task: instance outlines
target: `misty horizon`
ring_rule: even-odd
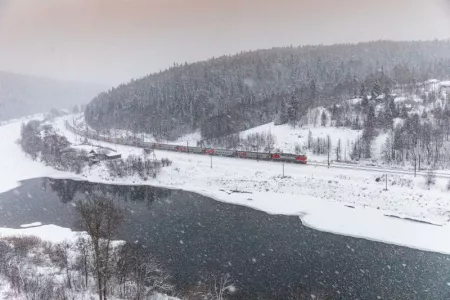
[[[212,2],[201,0],[196,0],[189,3],[181,0],[162,1],[158,0],[101,1],[48,0],[44,2],[0,0],[0,70],[15,73],[55,79],[95,83],[112,86],[167,69],[174,64],[191,63],[225,55],[232,55],[242,52],[288,46],[347,44],[382,40],[403,41],[449,39],[450,17],[447,0],[422,1],[418,0],[371,1],[363,3],[355,0],[346,0],[339,3],[328,3],[324,0],[318,1],[303,1],[283,0],[275,4],[257,0]]]
[[[103,86],[105,89],[128,83],[134,80],[138,80],[147,77],[147,76],[168,70],[175,65],[181,65],[185,63],[192,64],[192,63],[208,61],[212,59],[223,57],[239,55],[240,53],[244,53],[289,47],[296,48],[306,47],[323,46],[349,45],[353,45],[376,42],[419,42],[442,41],[450,41],[450,38],[445,38],[439,39],[422,40],[395,40],[391,39],[381,40],[371,40],[355,42],[341,43],[319,44],[289,45],[276,46],[269,48],[262,48],[242,50],[234,53],[226,53],[219,55],[208,57],[200,60],[190,61],[175,61],[158,70],[153,70],[139,76],[131,77],[122,81],[114,83],[110,83],[93,81],[86,81],[82,79],[59,78],[38,74],[24,73],[8,70],[0,69],[0,73],[8,73],[15,76],[21,76],[31,78],[38,78],[44,80],[59,81],[61,82],[85,84],[90,85]]]

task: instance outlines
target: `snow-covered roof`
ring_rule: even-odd
[[[435,79],[431,79],[424,82],[430,84],[431,84],[439,82],[439,80]]]
[[[351,104],[357,104],[361,103],[362,99],[363,98],[353,98],[355,99],[350,99],[347,101]]]

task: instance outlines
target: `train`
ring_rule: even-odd
[[[137,138],[132,138],[126,139],[103,136],[96,132],[92,131],[81,130],[73,127],[66,121],[66,127],[71,131],[79,135],[89,138],[101,141],[143,148],[146,152],[153,150],[159,150],[180,152],[215,156],[230,157],[246,159],[287,162],[302,164],[307,164],[307,156],[305,155],[292,154],[288,153],[280,153],[260,152],[240,150],[220,149],[209,147],[205,147],[182,145],[167,144],[163,143],[147,142]]]

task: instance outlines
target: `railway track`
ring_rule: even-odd
[[[95,132],[92,132],[81,130],[72,126],[66,120],[65,124],[67,129],[75,134],[94,140],[144,148],[154,145],[165,145],[162,147],[150,147],[153,149],[158,150],[180,152],[221,156],[228,157],[255,159],[271,161],[290,162],[304,164],[308,163],[310,166],[319,167],[348,170],[376,172],[386,174],[420,176],[426,176],[429,172],[421,170],[416,172],[413,170],[404,170],[392,168],[386,168],[374,166],[361,166],[334,162],[329,165],[325,162],[311,161],[308,162],[306,156],[302,159],[298,159],[299,155],[289,154],[272,154],[260,152],[239,151],[209,148],[205,149],[198,147],[191,147],[176,145],[128,141],[121,139],[116,139],[104,137]],[[450,173],[440,171],[436,171],[434,175],[438,178],[450,178]],[[270,157],[266,155],[271,155]]]
[[[138,139],[132,140],[126,140],[118,138],[105,137],[97,132],[87,130],[83,130],[70,125],[66,120],[65,125],[68,130],[78,135],[88,138],[100,141],[124,145],[139,147],[144,149],[148,149],[190,153],[207,155],[247,159],[263,160],[268,161],[285,162],[303,164],[307,164],[307,158],[305,155],[301,155],[285,153],[276,153],[256,152],[240,150],[220,149],[177,145],[161,143],[147,142]]]

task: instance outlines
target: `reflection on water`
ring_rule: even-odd
[[[126,210],[126,221],[120,237],[131,243],[141,245],[154,254],[171,272],[178,287],[189,288],[210,273],[228,273],[233,278],[237,291],[232,299],[289,299],[287,295],[294,291],[310,296],[322,293],[329,299],[345,300],[354,299],[406,299],[411,300],[450,299],[450,261],[448,256],[414,250],[406,248],[320,232],[304,227],[297,216],[275,216],[247,208],[221,203],[194,193],[144,186],[107,185],[67,180],[35,179],[26,181],[19,188],[0,195],[0,226],[16,227],[37,221],[73,228],[75,217],[74,202],[90,194],[97,193],[114,199]]]
[[[95,183],[70,180],[48,179],[44,179],[42,182],[43,189],[46,190],[51,189],[63,203],[67,203],[73,201],[78,194],[84,195],[87,194],[96,194],[116,199],[124,202],[133,201],[145,202],[149,208],[153,202],[157,199],[162,200],[168,198],[171,194],[173,190],[157,188],[149,186],[138,186],[116,185],[107,185]]]

